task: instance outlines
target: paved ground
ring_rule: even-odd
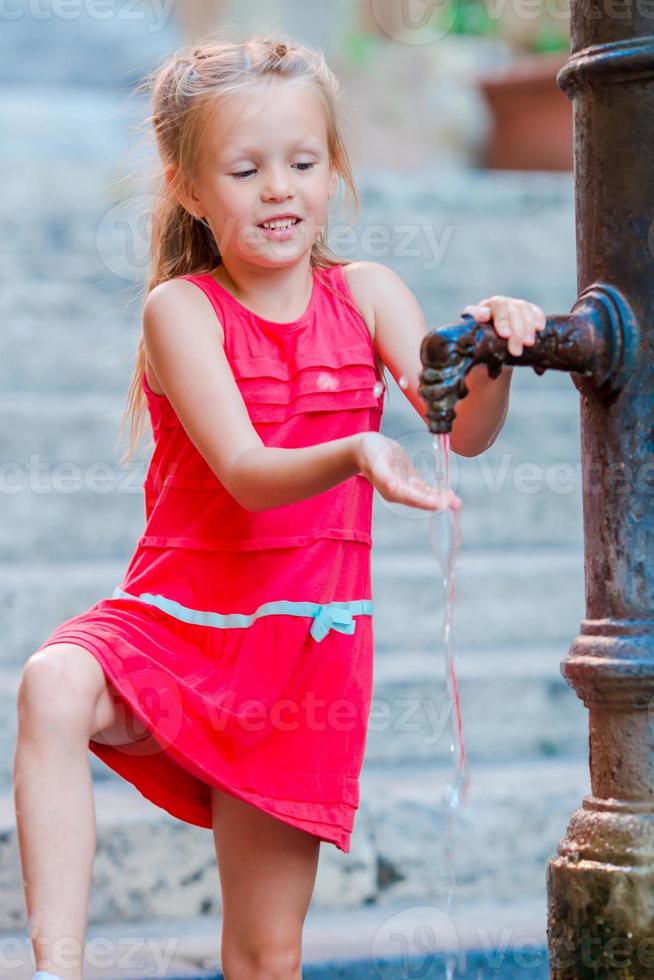
[[[337,977],[406,980],[406,976],[442,976],[443,962],[455,963],[460,974],[476,979],[497,976],[505,980],[527,975],[537,980],[545,977],[545,907],[543,899],[515,905],[496,903],[453,907],[447,912],[426,903],[354,910],[310,909],[305,926],[303,950],[304,980],[330,980]],[[219,946],[220,919],[205,917],[184,921],[161,921],[89,926],[85,980],[147,980],[163,977],[185,979],[215,977],[220,965]],[[0,933],[0,979],[28,980],[29,972],[14,964],[30,956],[25,940],[20,944],[15,936]],[[101,969],[110,956],[120,964],[120,971]],[[432,962],[434,970],[423,974],[422,970]]]

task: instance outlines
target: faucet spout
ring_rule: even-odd
[[[548,316],[544,329],[536,334],[535,342],[518,356],[509,353],[506,340],[498,335],[491,323],[479,323],[469,314],[464,314],[459,323],[435,328],[424,337],[420,351],[422,366],[419,391],[427,406],[426,418],[432,433],[450,433],[454,423],[457,402],[469,393],[464,378],[475,364],[486,364],[490,378],[498,377],[504,365],[531,366],[539,376],[549,369],[570,372],[574,383],[580,391],[592,391],[601,399],[614,397],[624,384],[636,345],[636,320],[624,296],[607,284],[595,283],[582,293],[569,314]]]

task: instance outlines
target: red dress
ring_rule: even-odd
[[[123,698],[155,738],[113,747],[89,740],[89,748],[148,799],[182,821],[211,829],[210,786],[216,787],[349,852],[372,695],[373,639],[370,562],[373,485],[360,473],[308,499],[254,513],[241,507],[222,485],[188,437],[167,398],[154,393],[144,380],[155,445],[144,483],[146,524],[121,582],[112,595],[58,626],[39,649],[55,642],[76,642],[94,655],[117,690],[116,709]],[[366,430],[379,430],[383,407],[383,391],[368,327],[356,307],[340,266],[314,270],[312,300],[302,317],[290,323],[271,322],[249,311],[208,274],[183,276],[205,292],[223,326],[225,351],[252,422],[265,445],[291,448],[316,444]]]

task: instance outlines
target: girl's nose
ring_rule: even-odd
[[[270,173],[265,183],[263,194],[264,199],[275,198],[285,198],[292,194],[292,187],[287,174],[279,172]]]

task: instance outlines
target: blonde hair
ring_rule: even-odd
[[[325,111],[330,161],[349,191],[358,214],[360,202],[337,115],[340,84],[326,63],[323,53],[299,43],[286,41],[277,36],[254,36],[244,41],[222,40],[216,31],[200,42],[196,41],[179,49],[165,62],[144,78],[137,88],[146,90],[150,96],[152,112],[145,122],[153,129],[161,165],[154,178],[153,204],[151,209],[150,266],[143,298],[159,283],[182,275],[212,272],[221,261],[220,252],[207,222],[190,214],[178,201],[174,187],[188,186],[200,157],[202,135],[208,110],[220,103],[221,98],[273,77],[292,80],[306,80],[314,85]],[[143,434],[147,405],[142,387],[145,370],[145,347],[142,334],[138,342],[135,365],[119,430],[130,420],[130,436],[127,450],[120,459],[121,464],[130,461]],[[350,263],[331,252],[323,230],[311,248],[310,263],[313,268],[327,268]],[[384,364],[375,350],[375,357],[385,390]],[[166,170],[172,163],[176,183],[169,183],[165,177]]]

